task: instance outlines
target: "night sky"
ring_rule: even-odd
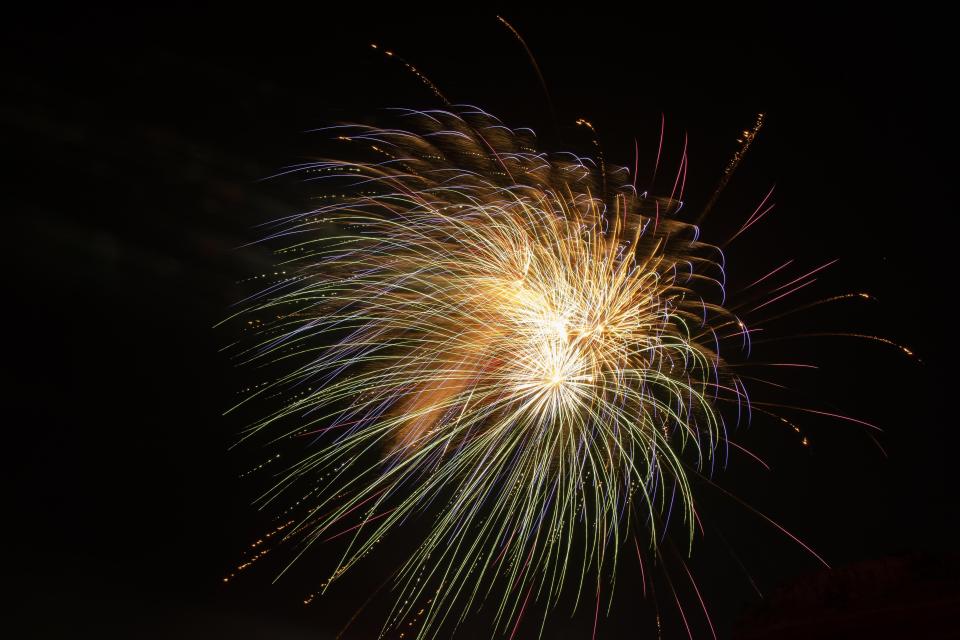
[[[760,24],[733,14],[726,25],[687,24],[689,16],[627,16],[587,5],[582,12],[505,13],[533,51],[548,86],[553,114],[523,47],[496,19],[497,11],[382,14],[366,3],[332,13],[272,12],[61,13],[10,16],[5,27],[0,134],[4,149],[3,336],[5,515],[4,576],[15,623],[38,637],[113,635],[127,637],[333,638],[402,558],[386,548],[326,596],[304,607],[328,565],[324,549],[273,585],[284,551],[225,586],[222,579],[273,520],[249,506],[269,476],[239,476],[266,458],[264,451],[227,451],[245,422],[221,416],[247,380],[219,350],[236,335],[213,327],[250,288],[239,282],[270,267],[267,248],[237,249],[260,235],[253,225],[306,209],[321,187],[291,179],[260,181],[281,167],[316,157],[323,141],[307,131],[343,120],[375,121],[385,107],[441,107],[420,81],[368,45],[388,46],[423,71],[452,101],[478,105],[512,125],[533,127],[544,149],[591,152],[590,138],[573,122],[582,116],[596,125],[607,162],[632,165],[636,138],[642,173],[650,170],[665,113],[664,167],[677,166],[685,132],[689,137],[688,208],[705,205],[742,131],[763,110],[767,123],[702,229],[707,240],[726,238],[775,183],[777,209],[727,250],[730,281],[744,285],[790,257],[809,268],[840,258],[797,303],[839,293],[868,291],[878,303],[840,304],[797,315],[779,327],[784,335],[836,330],[883,336],[912,349],[918,361],[887,345],[831,338],[785,341],[769,352],[819,363],[820,371],[782,377],[800,403],[876,423],[885,453],[857,426],[808,415],[801,418],[810,446],[765,420],[737,433],[738,440],[764,456],[774,469],[768,473],[742,462],[717,476],[717,482],[806,541],[837,569],[832,573],[740,504],[702,486],[703,509],[712,524],[690,559],[721,639],[749,635],[796,584],[848,584],[841,576],[906,565],[906,579],[829,605],[814,638],[846,620],[842,637],[884,637],[862,620],[880,619],[889,631],[914,628],[917,637],[955,637],[957,625],[937,617],[960,608],[957,568],[955,326],[956,109],[948,98],[955,79],[951,40],[904,16],[783,16]],[[597,638],[655,638],[654,610],[626,577],[609,620],[601,616]],[[594,613],[589,605],[571,620],[558,610],[544,638],[590,638]],[[375,601],[343,638],[375,638],[383,609]],[[659,593],[665,638],[686,637],[669,594]],[[684,592],[695,637],[710,637],[693,595]],[[762,603],[737,563],[772,600]],[[480,624],[465,629],[464,638],[488,638]]]

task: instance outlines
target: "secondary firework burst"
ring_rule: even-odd
[[[681,195],[659,198],[636,192],[631,172],[574,155],[539,152],[531,130],[513,130],[476,108],[397,113],[398,129],[345,125],[326,130],[354,160],[321,160],[289,169],[326,183],[333,200],[309,213],[274,222],[266,242],[283,242],[277,280],[237,314],[256,329],[236,354],[246,364],[282,367],[283,373],[245,398],[272,398],[277,409],[252,425],[243,437],[303,442],[302,455],[261,498],[264,505],[293,496],[308,508],[283,534],[303,546],[340,537],[346,548],[324,584],[326,589],[413,517],[428,524],[422,540],[394,577],[400,591],[385,631],[415,617],[420,638],[461,623],[481,602],[492,608],[499,632],[514,631],[531,598],[548,611],[563,594],[609,593],[623,543],[656,549],[671,520],[693,543],[695,516],[691,474],[709,473],[726,450],[728,424],[747,412],[746,391],[721,354],[746,348],[750,336],[743,321],[724,308],[723,253],[698,239],[698,228],[675,219]]]

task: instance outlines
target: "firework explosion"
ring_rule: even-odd
[[[277,281],[236,314],[254,328],[255,340],[240,347],[237,358],[249,364],[279,366],[288,372],[247,395],[280,399],[281,408],[251,425],[244,438],[291,439],[310,444],[261,499],[264,505],[283,497],[308,505],[302,514],[282,525],[283,536],[308,546],[340,537],[346,550],[322,587],[327,588],[412,517],[429,523],[427,535],[393,577],[400,591],[383,633],[418,618],[417,637],[437,637],[440,628],[452,629],[482,604],[493,609],[497,633],[514,634],[531,598],[548,612],[565,592],[580,602],[584,593],[609,593],[622,548],[656,550],[672,521],[692,545],[696,519],[690,479],[722,465],[730,448],[727,431],[751,411],[746,389],[722,357],[749,350],[749,329],[725,304],[723,254],[718,247],[698,241],[698,228],[675,219],[682,196],[685,160],[669,197],[655,198],[637,192],[631,172],[570,154],[550,155],[537,150],[532,130],[513,130],[476,108],[399,113],[403,129],[345,125],[326,130],[364,161],[324,160],[293,167],[289,171],[339,184],[332,204],[274,223],[267,241],[284,241]],[[766,200],[743,228],[766,214]]]

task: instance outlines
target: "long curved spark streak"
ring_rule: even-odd
[[[290,168],[306,177],[338,179],[341,191],[323,207],[270,225],[270,236],[291,243],[279,252],[282,277],[241,311],[258,336],[238,356],[249,365],[281,365],[286,373],[259,387],[247,398],[286,396],[283,406],[251,426],[243,438],[265,435],[270,441],[302,436],[315,445],[262,496],[264,504],[286,495],[311,496],[312,508],[284,534],[302,539],[301,553],[316,541],[348,540],[325,588],[366,557],[389,534],[418,515],[427,530],[397,574],[398,595],[385,632],[419,615],[418,637],[434,637],[486,601],[501,634],[515,633],[531,598],[548,611],[569,591],[578,602],[586,585],[597,585],[597,615],[602,581],[619,557],[621,543],[643,536],[654,553],[670,521],[680,519],[692,544],[697,521],[689,475],[712,470],[718,448],[726,452],[726,425],[719,407],[727,402],[748,420],[751,410],[746,388],[719,354],[726,340],[748,349],[750,329],[723,306],[724,258],[718,247],[698,241],[698,228],[675,219],[678,201],[637,194],[630,173],[569,154],[540,153],[529,129],[512,130],[473,106],[446,110],[396,112],[405,129],[344,125],[329,130],[339,142],[352,144],[350,160],[323,160]],[[685,153],[672,191],[682,193],[687,167]]]

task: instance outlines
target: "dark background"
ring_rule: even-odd
[[[759,24],[744,15],[687,27],[683,16],[623,15],[588,6],[577,12],[505,13],[535,53],[550,91],[554,117],[522,46],[489,12],[388,14],[361,4],[330,13],[271,12],[66,13],[9,16],[5,29],[0,133],[4,147],[3,350],[5,513],[4,573],[16,621],[38,637],[97,634],[101,636],[333,638],[397,561],[388,550],[341,587],[306,608],[302,602],[324,576],[312,563],[272,586],[278,564],[263,563],[227,586],[221,580],[272,521],[248,506],[268,478],[240,475],[267,457],[260,451],[227,452],[242,423],[220,416],[245,381],[219,350],[235,334],[212,327],[248,289],[238,282],[270,267],[266,249],[235,249],[259,236],[253,225],[305,209],[320,187],[292,180],[258,181],[285,165],[311,158],[320,141],[304,131],[344,119],[374,119],[381,108],[442,106],[403,66],[368,48],[372,41],[391,48],[427,74],[452,101],[480,105],[510,125],[534,127],[544,148],[591,152],[590,138],[572,122],[582,116],[595,123],[608,162],[632,164],[634,137],[640,145],[640,174],[649,176],[663,113],[667,117],[663,175],[673,175],[686,132],[690,138],[687,206],[694,212],[707,201],[742,129],[764,110],[766,125],[704,227],[704,237],[717,242],[737,228],[774,182],[778,208],[728,250],[731,284],[742,286],[790,257],[807,269],[840,258],[796,304],[834,293],[870,291],[878,303],[845,303],[798,315],[775,327],[783,335],[838,329],[880,335],[909,346],[920,362],[886,345],[830,338],[780,342],[765,353],[821,364],[820,372],[784,376],[802,405],[842,412],[880,425],[886,456],[854,425],[794,413],[812,445],[767,420],[737,434],[771,463],[773,472],[758,471],[742,458],[716,479],[725,487],[791,530],[838,568],[832,573],[748,510],[703,486],[703,511],[712,524],[690,561],[720,637],[746,636],[797,604],[790,585],[837,584],[837,575],[900,575],[867,595],[814,604],[815,638],[846,624],[842,637],[876,636],[908,623],[916,637],[949,637],[951,628],[939,614],[956,606],[955,381],[954,243],[956,124],[950,39],[930,29],[935,17],[784,15]],[[610,619],[601,616],[597,638],[656,637],[652,602],[640,600],[635,579],[623,578]],[[545,638],[589,638],[594,614],[589,605],[571,620],[558,613]],[[685,637],[669,592],[658,594],[665,638]],[[695,637],[710,636],[690,587],[679,587]],[[344,638],[373,638],[380,619],[374,604]],[[747,567],[766,603],[753,591],[737,562]],[[468,629],[463,637],[487,637],[484,628]]]

